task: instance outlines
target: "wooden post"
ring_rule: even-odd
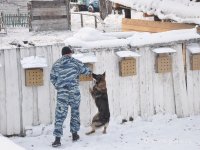
[[[186,44],[184,43],[182,43],[182,51],[183,59],[184,67],[186,70]]]
[[[28,8],[28,12],[29,16],[28,20],[29,32],[32,31],[32,22],[31,24],[33,16],[32,13],[32,7],[31,3],[29,3],[27,4]]]
[[[18,7],[17,11],[16,20],[17,18],[17,23],[19,26],[20,22],[20,11]]]
[[[97,18],[98,17],[94,16],[95,22],[95,28],[97,28]]]
[[[83,16],[84,15],[80,14],[81,18],[81,27],[83,27]]]
[[[107,11],[106,4],[106,0],[99,0],[99,3],[100,7],[99,5],[100,11],[100,16],[102,20],[104,20],[108,14]]]

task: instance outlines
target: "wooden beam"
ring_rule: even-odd
[[[131,19],[123,18],[122,21],[122,31],[132,31],[149,32],[153,32],[151,33],[159,32],[163,32],[173,30],[186,29],[190,29],[195,27],[195,25],[186,24],[182,23],[178,23],[164,22],[151,21],[147,20]],[[200,31],[199,27],[197,30]]]
[[[66,5],[66,4],[65,0],[61,0],[57,1],[31,1],[32,7],[35,8],[58,8]]]
[[[60,19],[67,18],[67,15],[61,15],[57,16],[33,16],[32,20],[43,20],[56,19]]]

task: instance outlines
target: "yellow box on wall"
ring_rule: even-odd
[[[191,68],[190,66],[191,70],[200,70],[200,54],[194,54],[192,55],[191,55],[190,59],[191,65],[190,63],[191,66]]]
[[[125,58],[119,62],[119,68],[120,66],[119,70],[120,70],[119,72],[120,76],[124,77],[125,76],[129,76],[136,75],[136,59],[134,58]]]
[[[172,70],[172,60],[171,56],[166,54],[162,54],[161,56],[161,54],[157,56],[156,61],[156,72],[159,73],[165,73],[173,71]]]
[[[92,75],[80,75],[80,81],[92,81],[93,80]],[[93,64],[87,63],[84,64],[87,66],[92,70],[93,70]]]
[[[29,69],[25,69],[25,85],[28,86],[42,86],[43,84],[43,69],[41,68],[33,68]]]

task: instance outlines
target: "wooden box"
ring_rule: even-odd
[[[136,59],[134,58],[126,58],[122,60],[119,62],[120,71],[119,72],[120,76],[124,77],[125,76],[129,76],[136,75]]]
[[[190,66],[191,70],[200,70],[200,54],[193,54],[193,56],[192,54],[190,58],[191,66],[191,68]]]
[[[173,71],[172,70],[172,60],[171,56],[167,55],[158,55],[156,61],[156,72],[159,73],[165,73]]]
[[[42,86],[43,84],[43,69],[39,68],[35,68],[31,69],[25,69],[25,85],[28,86]]]
[[[80,81],[92,81],[93,80],[92,75],[80,75]],[[88,66],[92,71],[93,69],[93,64],[86,63],[85,65]]]

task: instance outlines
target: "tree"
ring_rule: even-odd
[[[110,1],[106,0],[99,0],[100,14],[101,19],[104,20],[108,15],[109,14],[112,12],[112,3]]]

